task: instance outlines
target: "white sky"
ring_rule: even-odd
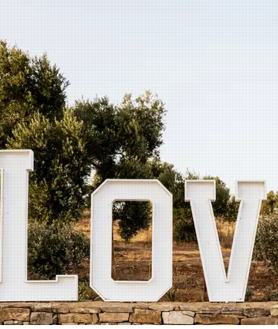
[[[219,175],[233,191],[235,182],[242,179],[267,180],[267,189],[278,190],[278,83],[278,1],[262,0],[179,0],[0,0],[0,39],[6,39],[11,46],[15,44],[32,55],[41,55],[46,51],[52,63],[56,63],[71,84],[68,90],[69,105],[82,96],[86,99],[107,95],[112,102],[120,102],[125,92],[138,96],[148,89],[157,94],[165,103],[167,111],[166,124],[167,128],[164,134],[164,144],[161,149],[161,160],[173,163],[179,171],[186,173],[186,167],[201,174]]]

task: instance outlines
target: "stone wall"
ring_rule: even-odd
[[[55,324],[122,324],[126,325],[139,324],[227,324],[235,324],[248,325],[258,324],[269,325],[278,324],[278,302],[258,303],[245,303],[239,304],[231,303],[227,304],[213,303],[125,303],[85,302],[73,302],[69,303],[61,302],[48,302],[46,303],[0,303],[0,323],[5,325],[8,324],[25,324],[23,325],[36,324],[46,325]]]

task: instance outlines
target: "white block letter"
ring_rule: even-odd
[[[28,172],[33,170],[33,152],[30,150],[9,150],[5,151],[0,151],[1,184],[1,208],[5,210],[2,213],[1,220],[0,241],[2,240],[0,252],[2,260],[0,269],[2,279],[0,285],[0,301],[42,301],[65,300],[77,300],[78,296],[78,277],[74,275],[64,276],[56,276],[56,280],[50,281],[27,281],[27,234],[28,212]]]
[[[107,180],[92,194],[91,245],[91,261],[90,270],[91,286],[105,301],[156,301],[166,293],[172,287],[172,194],[157,180],[122,180]],[[111,276],[112,270],[112,206],[114,201],[151,201],[153,209],[153,224],[152,228],[153,232],[152,247],[152,278],[148,281],[114,281]]]
[[[244,302],[256,233],[261,204],[261,200],[266,199],[265,185],[264,182],[237,182],[237,188],[236,195],[237,201],[241,201],[236,226],[229,264],[228,274],[226,276],[220,244],[213,212],[211,201],[215,201],[216,189],[214,180],[189,180],[185,182],[185,197],[186,201],[190,201],[204,272],[209,298],[210,301],[217,302]]]

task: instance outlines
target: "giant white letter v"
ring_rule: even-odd
[[[244,300],[248,279],[257,227],[258,219],[260,211],[261,201],[266,198],[265,186],[264,182],[237,182],[236,200],[241,201],[240,205],[229,264],[228,275],[226,275],[218,234],[211,203],[215,198],[216,192],[215,181],[211,180],[189,180],[185,182],[185,197],[186,201],[190,201],[195,227],[208,293],[210,301],[219,302],[243,302]]]

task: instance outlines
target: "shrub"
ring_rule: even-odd
[[[177,293],[178,291],[178,289],[174,287],[175,288],[170,289],[166,294],[166,295],[169,300],[169,301],[174,302],[175,302]]]
[[[182,220],[179,220],[175,222],[174,223],[174,230],[173,235],[174,241],[179,242],[196,242],[196,235],[194,226],[193,222],[186,219]]]
[[[278,242],[278,218],[277,214],[274,214],[269,217],[264,217],[261,219],[259,221],[256,239],[254,251],[254,255],[253,256],[255,260],[264,261],[270,264],[274,272],[278,272],[278,246],[277,248]]]
[[[80,301],[91,300],[95,300],[95,301],[100,299],[100,298],[96,292],[92,289],[90,287],[89,282],[79,282],[78,291],[78,300]]]
[[[227,203],[227,210],[225,215],[223,219],[229,222],[236,222],[238,214],[239,208],[240,203],[235,201],[235,196],[232,196]]]
[[[28,232],[28,264],[31,277],[37,279],[52,279],[59,274],[65,274],[66,271],[73,269],[75,270],[79,268],[83,259],[89,256],[89,239],[87,239],[83,233],[75,231],[70,224],[63,225],[56,223],[47,226],[40,223],[35,222],[30,225]]]
[[[188,210],[184,208],[179,208],[181,209],[174,209],[173,213],[174,221],[173,234],[173,238],[175,242],[191,242],[191,241],[195,242],[197,241],[194,224],[192,218],[188,217]]]
[[[251,301],[252,296],[254,295],[253,291],[251,287],[247,285],[246,293],[245,298],[246,301]]]

